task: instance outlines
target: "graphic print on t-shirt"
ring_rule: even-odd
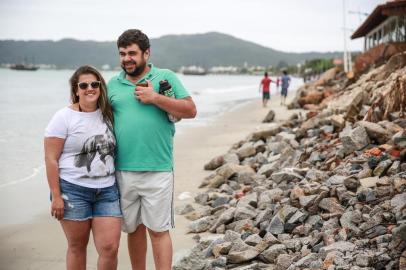
[[[82,167],[86,167],[89,177],[100,177],[109,175],[114,173],[114,164],[115,144],[115,140],[111,132],[107,128],[105,134],[101,134],[92,136],[88,138],[85,142],[83,146],[80,154],[76,155],[74,161],[74,165],[78,168]]]

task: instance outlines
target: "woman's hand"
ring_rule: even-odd
[[[58,220],[62,220],[64,216],[64,202],[62,198],[63,197],[54,197],[52,198],[51,211],[51,215],[57,219]]]

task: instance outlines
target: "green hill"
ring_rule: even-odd
[[[340,52],[319,53],[315,52],[303,53],[294,53],[282,52],[231,36],[215,32],[202,34],[184,35],[169,35],[151,40],[152,62],[159,67],[177,69],[182,66],[199,65],[207,68],[220,65],[228,65],[243,66],[246,61],[248,65],[274,66],[281,62],[289,64],[294,64],[315,58],[329,58],[341,56]],[[20,63],[26,58],[30,63],[35,59],[35,64],[45,64],[54,65],[59,68],[74,68],[83,64],[89,64],[99,67],[106,64],[112,67],[118,67],[118,56],[115,42],[80,41],[72,39],[63,39],[59,41],[26,41],[0,40],[0,64]]]

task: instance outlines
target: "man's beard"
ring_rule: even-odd
[[[146,61],[142,63],[139,65],[137,65],[135,61],[130,61],[125,63],[131,63],[135,65],[135,69],[131,72],[128,72],[125,68],[125,64],[124,62],[121,66],[124,71],[127,75],[131,77],[135,77],[143,73],[145,69],[147,64]]]

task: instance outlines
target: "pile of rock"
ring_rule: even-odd
[[[344,72],[340,72],[338,68],[335,67],[328,70],[324,73],[321,76],[318,80],[309,82],[305,84],[296,91],[296,96],[288,106],[289,109],[298,108],[302,108],[308,110],[319,110],[324,109],[327,105],[334,97],[343,87],[348,81],[346,77]]]
[[[384,65],[372,70],[361,76],[355,83],[351,83],[341,71],[341,73],[334,69],[327,71],[319,81],[313,82],[306,84],[296,92],[296,96],[288,106],[290,108],[301,108],[312,111],[325,111],[337,113],[336,110],[341,108],[347,111],[348,106],[353,106],[349,113],[352,114],[362,113],[364,116],[366,113],[373,114],[368,116],[369,120],[375,122],[384,119],[391,119],[390,113],[397,111],[405,112],[406,108],[406,79],[405,75],[406,55],[406,51],[395,55]],[[341,103],[346,102],[345,106]]]
[[[197,237],[198,243],[187,256],[177,262],[173,269],[313,269],[406,269],[406,120],[400,112],[392,111],[389,119],[377,122],[362,121],[364,112],[363,107],[370,103],[369,96],[376,94],[380,87],[393,87],[387,76],[377,83],[376,78],[380,74],[372,73],[347,87],[339,101],[330,102],[324,110],[304,121],[295,114],[286,122],[266,124],[254,132],[246,139],[233,145],[229,152],[213,159],[204,166],[206,170],[216,170],[203,181],[201,187],[206,187],[206,191],[196,196],[194,205],[187,204],[177,211],[191,220],[189,227],[190,233],[212,232],[210,237]],[[405,76],[406,68],[402,65],[388,77]]]

